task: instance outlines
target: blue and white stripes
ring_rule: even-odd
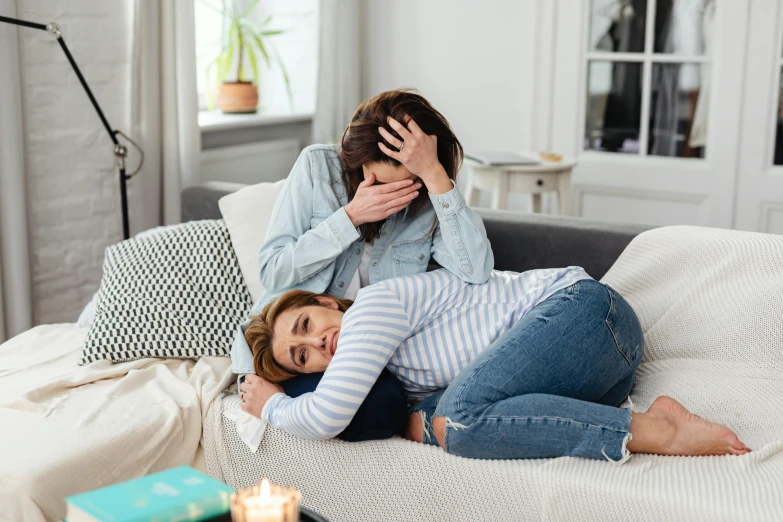
[[[411,399],[419,400],[448,385],[461,370],[537,304],[553,293],[589,276],[579,266],[560,269],[535,270],[522,273],[493,271],[488,282],[481,285],[467,284],[445,269],[407,277],[386,280],[361,290],[355,302],[343,318],[337,350],[316,390],[294,399],[277,393],[265,405],[261,417],[277,427],[297,436],[312,439],[332,438],[342,432],[348,425],[385,366],[398,376]]]

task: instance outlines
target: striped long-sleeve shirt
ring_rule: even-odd
[[[293,398],[281,393],[273,395],[264,406],[261,417],[274,426],[297,436],[312,439],[334,438],[347,427],[384,367],[388,367],[400,380],[410,399],[419,400],[449,385],[458,373],[537,304],[555,292],[589,276],[579,266],[560,269],[533,270],[522,273],[493,271],[487,283],[478,285],[465,283],[445,269],[412,276],[386,280],[362,289],[343,318],[336,352],[315,391]]]

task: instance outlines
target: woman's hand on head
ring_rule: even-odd
[[[279,385],[273,384],[261,377],[253,374],[247,374],[245,380],[240,386],[240,396],[242,400],[241,407],[242,410],[256,417],[261,418],[261,413],[265,404],[271,397],[277,393],[286,393]]]
[[[345,206],[345,210],[353,225],[357,227],[366,223],[381,221],[406,207],[419,195],[418,191],[421,187],[421,183],[408,179],[374,186],[376,180],[375,175],[371,173],[359,186],[352,200]]]
[[[388,156],[398,161],[413,174],[420,177],[432,194],[441,194],[447,192],[453,188],[446,172],[438,159],[437,148],[437,136],[425,134],[412,118],[408,118],[405,126],[392,117],[388,117],[388,123],[398,134],[402,140],[395,137],[383,127],[379,127],[379,132],[386,141],[399,150],[392,150],[382,142],[378,142],[379,148]]]

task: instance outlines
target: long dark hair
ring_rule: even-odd
[[[463,149],[444,116],[434,108],[424,97],[410,89],[399,89],[381,93],[364,101],[356,110],[349,125],[342,136],[340,152],[343,180],[349,199],[353,199],[360,183],[364,180],[362,165],[376,161],[399,167],[400,162],[388,156],[376,144],[381,141],[392,150],[397,150],[394,146],[386,141],[378,131],[378,127],[383,127],[395,137],[400,139],[399,134],[388,125],[388,115],[405,125],[407,115],[417,123],[424,133],[437,136],[437,153],[439,161],[444,168],[450,179],[455,180],[463,159]],[[383,221],[363,224],[360,228],[362,241],[371,241],[378,237]],[[430,203],[426,187],[422,186],[416,199],[410,204],[408,212],[414,215],[425,205]]]

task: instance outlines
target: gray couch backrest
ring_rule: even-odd
[[[605,274],[627,245],[636,235],[652,227],[599,223],[576,218],[476,209],[484,222],[495,257],[495,269],[502,270],[523,271],[538,268],[553,268],[573,265],[582,266],[594,279],[600,279]],[[234,190],[237,186],[211,184],[184,189],[181,195],[181,213],[183,222],[201,219],[221,219],[217,200]]]
[[[552,268],[576,265],[581,266],[595,279],[603,277],[631,240],[640,233],[651,228],[646,226],[602,223],[575,218],[535,214],[527,214],[477,209],[484,222],[495,258],[495,270],[511,270],[519,272],[537,268]]]

